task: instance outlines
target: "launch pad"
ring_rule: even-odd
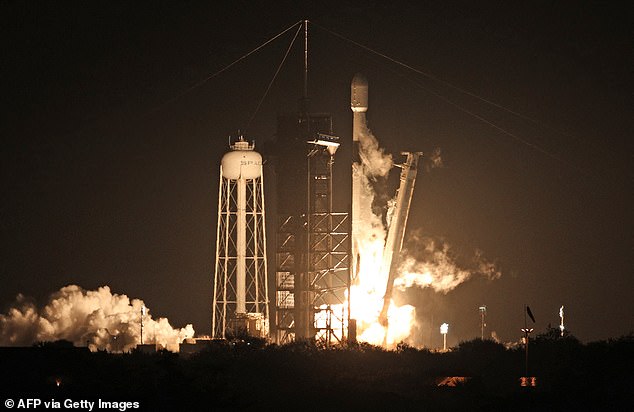
[[[300,340],[319,340],[326,346],[356,341],[358,335],[368,342],[367,330],[371,330],[371,343],[387,346],[394,343],[389,330],[393,307],[392,293],[414,188],[420,152],[404,152],[406,161],[395,166],[390,155],[385,155],[367,126],[366,115],[369,106],[367,78],[357,73],[351,81],[350,105],[353,114],[352,151],[350,162],[351,188],[348,210],[335,210],[333,202],[333,165],[341,142],[334,132],[331,114],[310,112],[307,88],[308,60],[307,20],[304,25],[304,93],[297,112],[278,116],[276,139],[272,149],[265,153],[266,162],[270,165],[267,181],[272,193],[275,225],[269,233],[275,252],[271,300],[275,303],[269,308],[266,226],[264,222],[264,195],[262,157],[241,138],[223,158],[219,193],[217,245],[212,328],[212,337],[221,338],[238,333],[267,337],[279,344]],[[393,166],[401,167],[400,185],[387,217],[375,215],[372,210],[373,193],[368,182],[379,172],[385,177]],[[411,317],[413,308],[407,309],[398,316],[400,322]],[[369,220],[372,227],[370,236],[365,229]]]

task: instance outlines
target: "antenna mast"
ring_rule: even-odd
[[[304,68],[303,99],[306,100],[308,99],[308,20],[304,20]]]

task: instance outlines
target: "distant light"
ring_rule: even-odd
[[[447,323],[443,323],[440,327],[440,332],[441,334],[446,335],[448,333],[448,329],[449,325]]]
[[[560,321],[560,326],[559,326],[561,333],[562,338],[564,335],[565,326],[564,325],[564,306],[562,305],[559,311]]]

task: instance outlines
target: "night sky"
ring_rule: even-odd
[[[634,147],[634,15],[616,3],[568,2],[435,2],[413,8],[388,2],[362,7],[344,1],[301,6],[296,2],[232,2],[230,7],[194,2],[1,2],[2,98],[0,308],[4,314],[20,292],[40,301],[67,283],[91,289],[108,284],[114,292],[143,299],[156,315],[168,317],[175,327],[191,322],[199,335],[210,331],[219,160],[239,128],[260,147],[274,139],[277,113],[294,112],[302,92],[301,37],[296,44],[254,120],[249,123],[293,36],[294,29],[230,69],[192,89],[197,84],[301,19],[311,19],[309,94],[313,111],[333,113],[335,131],[344,142],[336,160],[338,204],[345,204],[351,141],[350,81],[356,72],[363,72],[370,80],[369,126],[388,152],[441,150],[444,168],[421,171],[417,180],[408,230],[450,243],[458,259],[479,250],[501,270],[502,278],[492,281],[475,277],[446,295],[419,291],[420,316],[437,324],[423,343],[441,346],[440,323],[449,322],[448,345],[480,336],[478,305],[488,306],[488,333],[494,330],[502,341],[517,340],[524,322],[523,305],[528,303],[536,318],[536,332],[559,324],[558,308],[565,304],[567,328],[583,342],[621,336],[634,330],[634,222],[632,154]],[[399,66],[331,34],[327,29],[435,77],[439,82]]]

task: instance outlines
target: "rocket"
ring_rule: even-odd
[[[351,279],[354,282],[358,274],[359,250],[358,243],[359,239],[360,215],[362,187],[361,174],[361,162],[359,152],[360,141],[367,132],[366,114],[368,107],[368,83],[367,78],[362,74],[358,73],[352,78],[351,89],[351,109],[353,113],[353,131],[352,136],[353,140],[352,153],[352,199],[351,203],[352,225],[351,237],[352,249],[352,268]]]

